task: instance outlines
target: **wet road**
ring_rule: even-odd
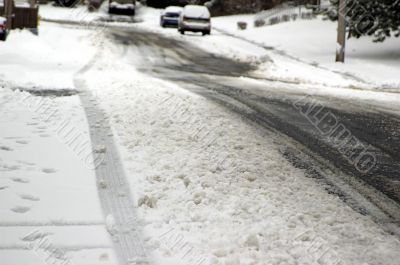
[[[142,71],[154,76],[177,83],[182,87],[204,96],[221,104],[247,118],[248,122],[254,123],[276,133],[283,155],[295,165],[306,169],[309,176],[325,183],[328,191],[338,194],[354,208],[363,213],[370,214],[377,209],[382,212],[375,215],[375,219],[381,222],[400,224],[400,117],[366,101],[341,98],[333,96],[307,96],[305,90],[287,89],[271,81],[254,81],[252,73],[254,66],[214,55],[177,38],[169,38],[155,33],[126,29],[118,32],[109,33],[109,38],[121,48],[121,57],[133,64]],[[362,195],[363,199],[353,195],[354,191]]]

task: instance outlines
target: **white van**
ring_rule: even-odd
[[[196,5],[186,5],[183,9],[179,19],[178,27],[178,31],[183,34],[187,31],[198,32],[202,32],[203,35],[210,34],[211,30],[211,25],[210,14],[208,8],[204,6]]]

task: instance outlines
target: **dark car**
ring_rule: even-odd
[[[178,27],[178,25],[179,17],[183,9],[181,7],[175,6],[169,6],[163,11],[160,17],[160,25],[163,27],[168,27],[166,26],[173,27]]]
[[[109,6],[108,10],[109,14],[129,15],[133,16],[135,13],[136,1],[134,0],[109,0]]]
[[[6,21],[7,22],[6,18],[2,17],[0,17],[0,39],[1,41],[5,41],[7,37],[8,30],[7,29],[7,25]]]

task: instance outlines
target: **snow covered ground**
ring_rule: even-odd
[[[62,121],[69,121],[77,128],[84,141],[89,140],[87,122],[79,99],[76,95],[47,99],[59,114],[48,121],[36,102],[37,98],[26,92],[14,92],[9,89],[19,87],[33,89],[73,89],[74,74],[88,64],[80,74],[109,119],[122,156],[139,217],[139,223],[145,232],[148,254],[151,264],[222,264],[226,265],[255,264],[281,265],[302,264],[397,265],[400,258],[400,241],[384,231],[368,217],[355,212],[336,196],[328,194],[323,187],[304,175],[304,171],[295,168],[283,158],[274,141],[274,135],[243,122],[240,117],[205,99],[173,84],[139,73],[131,63],[137,58],[136,48],[124,53],[100,33],[93,35],[92,31],[46,23],[42,23],[39,37],[24,31],[13,32],[7,42],[1,44],[0,53],[5,60],[0,61],[2,87],[0,91],[0,230],[0,259],[8,264],[42,264],[48,250],[35,246],[39,239],[46,238],[50,240],[52,248],[64,250],[72,264],[116,264],[110,238],[106,231],[97,193],[94,173],[77,152],[57,131]],[[240,60],[272,66],[261,70],[272,78],[337,86],[350,86],[358,83],[337,74],[302,63],[285,56],[218,33],[200,39],[194,35],[181,36],[173,29],[166,29],[162,33],[193,42],[214,52],[234,56]],[[158,24],[159,10],[143,9],[137,16],[145,22],[126,26],[144,27],[161,33]],[[61,261],[66,257],[60,253],[57,260]]]
[[[78,97],[74,96],[53,99],[34,96],[27,92],[9,91],[7,87],[0,90],[1,105],[0,112],[0,207],[0,259],[5,264],[43,264],[43,260],[61,263],[65,259],[75,264],[85,264],[102,260],[111,265],[113,254],[111,244],[104,226],[103,218],[98,199],[94,172],[91,165],[92,155],[85,116]],[[58,256],[52,256],[52,251],[58,251]],[[83,142],[88,142],[86,146],[79,145]]]
[[[104,1],[100,8],[96,12],[92,12],[88,10],[87,5],[78,5],[74,7],[70,8],[64,8],[57,6],[55,6],[51,3],[45,5],[41,5],[39,11],[41,20],[46,21],[52,21],[65,22],[69,23],[78,24],[82,27],[93,27],[101,24],[104,22],[113,22],[112,24],[121,26],[126,25],[123,23],[127,22],[138,21],[137,16],[133,17],[130,17],[122,15],[108,15],[108,1]]]
[[[2,43],[1,48],[2,57],[0,63],[0,73],[1,83],[10,82],[15,86],[44,87],[52,89],[57,88],[73,88],[73,76],[77,68],[82,67],[93,55],[93,49],[88,45],[82,45],[82,42],[96,42],[93,32],[82,29],[78,29],[71,27],[60,27],[56,25],[47,24],[40,28],[40,38],[26,31],[14,30],[9,36],[7,42]]]
[[[82,67],[93,54],[90,36],[90,32],[50,25],[42,25],[40,38],[27,31],[16,31],[11,33],[7,42],[1,44],[0,136],[0,259],[2,264],[16,265],[23,264],[93,264],[100,261],[104,264],[115,264],[111,241],[105,228],[103,216],[99,202],[92,162],[92,152],[86,117],[80,101],[73,89],[72,79],[77,67]]]
[[[308,63],[344,73],[348,73],[364,80],[376,88],[400,90],[400,52],[398,48],[400,45],[400,38],[389,38],[383,43],[373,43],[371,38],[351,39],[347,40],[346,54],[346,62],[343,64],[334,62],[336,46],[336,41],[337,23],[323,20],[320,18],[313,20],[301,20],[288,22],[275,25],[256,28],[254,26],[254,15],[245,15],[241,16],[220,17],[212,19],[215,28],[220,29],[235,35],[266,46],[272,47],[276,50]],[[237,27],[237,21],[244,21],[248,23],[248,30],[239,30]]]
[[[70,21],[86,23],[93,21],[99,18],[102,15],[97,12],[90,12],[86,5],[78,5],[72,8],[64,8],[52,5],[54,3],[50,3],[45,5],[41,5],[39,10],[41,19],[46,20]]]

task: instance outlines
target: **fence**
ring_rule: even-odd
[[[35,7],[21,6],[14,6],[12,10],[12,14],[13,14],[11,25],[12,25],[11,29],[33,28],[37,28],[38,26],[38,6],[36,5]],[[4,6],[0,6],[0,16],[4,16]]]
[[[301,19],[311,19],[315,17],[314,11],[308,8],[306,9],[307,5],[298,5],[294,3],[289,4],[282,4],[281,6],[268,10],[263,11],[259,13],[255,18],[254,27],[258,27],[266,25],[271,25],[292,20]]]

